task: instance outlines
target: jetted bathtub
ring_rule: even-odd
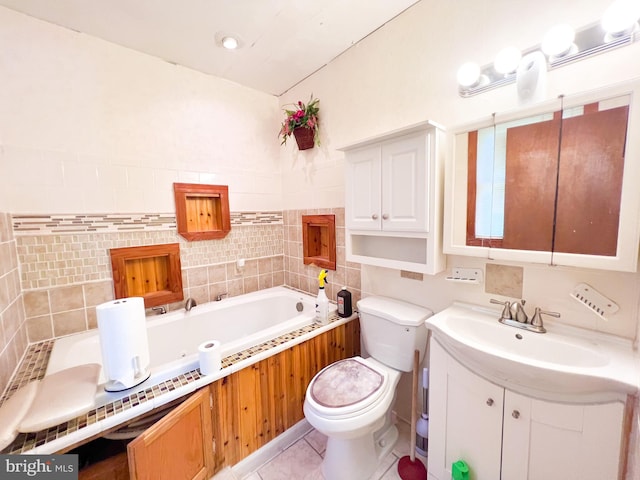
[[[196,306],[188,312],[183,309],[165,314],[147,318],[151,377],[133,389],[138,390],[148,385],[153,385],[172,377],[198,368],[198,345],[209,340],[218,340],[222,343],[221,348],[222,358],[310,324],[315,320],[315,297],[283,287],[276,287]],[[91,331],[60,338],[55,341],[46,373],[50,374],[73,366],[91,363],[102,363],[100,342],[97,329]],[[100,379],[96,404],[99,405],[129,393],[132,389],[114,393],[105,393],[102,387],[105,381],[103,370]]]

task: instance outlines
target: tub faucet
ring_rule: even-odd
[[[192,298],[188,298],[185,303],[185,305],[184,307],[187,312],[191,310],[193,307],[197,306],[197,302]]]
[[[224,297],[228,297],[228,293],[224,292],[226,293],[219,293],[216,297],[216,301],[221,301]]]
[[[158,306],[156,307],[152,307],[152,310],[156,312],[161,315],[164,314],[166,314],[166,308],[163,306]]]

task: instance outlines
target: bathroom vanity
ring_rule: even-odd
[[[614,480],[624,478],[627,452],[626,438],[630,427],[631,409],[630,397],[638,392],[638,359],[630,344],[584,332],[584,336],[568,334],[563,326],[547,325],[548,333],[533,333],[498,323],[499,312],[462,304],[455,304],[425,322],[433,334],[430,346],[430,386],[429,391],[430,421],[428,465],[429,480],[450,480],[452,462],[463,460],[469,465],[472,480]]]

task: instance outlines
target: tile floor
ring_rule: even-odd
[[[330,480],[324,478],[321,472],[321,464],[326,446],[326,437],[315,430],[311,430],[275,457],[260,467],[254,472],[240,479],[228,469],[215,476],[212,480]],[[410,433],[409,424],[399,420],[398,425],[400,437],[393,451],[383,460],[370,480],[400,480],[397,470],[398,459],[409,454],[410,442]],[[417,456],[422,462],[426,465],[426,458]]]

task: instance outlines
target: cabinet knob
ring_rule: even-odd
[[[492,398],[488,398],[486,401],[486,403],[488,406],[492,406],[494,404],[494,400]]]
[[[385,214],[382,215],[382,217],[385,221],[386,220],[389,218],[389,215],[385,213]]]
[[[513,410],[512,412],[512,416],[514,419],[518,419],[520,416],[520,412],[517,410]]]
[[[374,213],[374,214],[371,215],[371,217],[373,220],[377,220],[378,219],[378,215]]]

